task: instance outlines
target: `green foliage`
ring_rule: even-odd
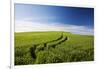
[[[15,33],[15,65],[19,65],[36,64],[41,64],[56,63],[71,62],[88,61],[93,61],[94,59],[94,40],[93,36],[85,35],[80,35],[74,34],[63,32],[25,32],[23,33]]]
[[[51,63],[55,63],[62,62],[62,58],[58,56],[60,55],[56,54],[55,54],[51,51],[41,51],[37,54],[37,58],[35,63],[38,64],[42,64]]]
[[[38,45],[35,52],[37,53],[44,50],[44,44],[40,44],[39,47]]]
[[[30,56],[31,55],[26,54],[26,55],[19,57],[15,57],[15,65],[25,65],[30,64],[34,64],[35,59]]]

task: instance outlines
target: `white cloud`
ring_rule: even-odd
[[[78,34],[89,35],[93,35],[93,29],[91,29],[87,27],[83,26],[71,25],[67,25],[59,23],[45,23],[37,22],[33,22],[25,20],[21,21],[19,20],[15,20],[15,32],[22,32],[35,31],[64,31],[73,33]]]

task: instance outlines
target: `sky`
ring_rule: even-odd
[[[43,5],[27,4],[21,4],[15,3],[15,32],[27,32],[34,31],[32,32],[37,31],[62,31],[74,33],[78,34],[89,35],[93,35],[94,31],[93,32],[94,26],[94,9],[92,8],[75,7],[59,6],[55,6]]]

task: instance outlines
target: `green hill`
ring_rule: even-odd
[[[88,61],[93,61],[94,59],[94,37],[89,35],[82,35],[74,34],[63,32],[23,32],[19,33],[15,33],[15,65],[22,65],[35,64],[39,64],[56,63],[71,62]]]

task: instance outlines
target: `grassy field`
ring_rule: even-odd
[[[86,35],[82,35],[74,34],[63,32],[23,32],[21,33],[15,33],[15,65],[21,65],[36,64],[40,64],[57,63],[72,62],[87,61],[93,61],[94,59],[94,37],[92,36]]]

